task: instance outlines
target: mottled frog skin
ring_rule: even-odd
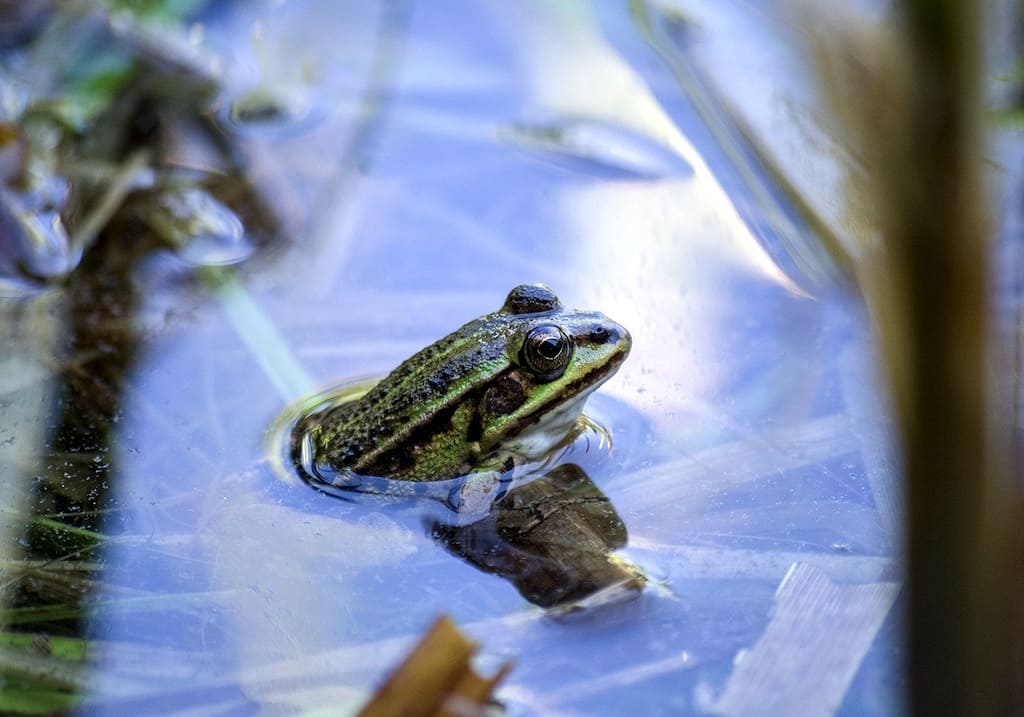
[[[360,399],[308,416],[298,428],[309,436],[314,464],[322,469],[412,481],[444,480],[479,470],[501,470],[544,455],[574,432],[587,396],[615,373],[630,351],[631,339],[627,330],[598,312],[565,310],[551,288],[539,284],[514,287],[499,310],[476,319],[409,358]]]

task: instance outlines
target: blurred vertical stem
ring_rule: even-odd
[[[856,264],[857,277],[876,324],[898,423],[905,475],[908,667],[913,715],[1024,715],[1021,699],[1021,510],[1013,457],[1014,415],[1017,382],[1004,380],[1017,365],[993,323],[989,210],[984,174],[982,4],[957,0],[904,0],[896,3],[899,23],[868,26],[855,17],[816,16],[808,28],[823,25],[830,29],[816,38],[822,85],[859,166],[851,164],[851,188],[864,191],[876,213],[877,239],[867,236]]]
[[[1015,495],[1006,433],[998,403],[1007,400],[992,389],[992,369],[999,366],[991,321],[987,207],[982,177],[981,4],[956,0],[904,0],[899,4],[904,32],[890,58],[900,58],[906,67],[887,69],[902,77],[886,136],[874,138],[868,158],[873,165],[882,235],[881,261],[863,277],[869,303],[876,311],[901,433],[906,479],[907,513],[906,543],[909,608],[907,619],[912,712],[918,715],[1008,715],[1013,713],[1016,675],[1011,667],[1018,631],[1013,630],[1015,577],[1019,547],[1013,528]]]

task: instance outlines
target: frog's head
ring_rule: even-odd
[[[484,450],[498,446],[528,457],[540,456],[565,437],[574,426],[590,393],[612,376],[628,355],[632,339],[625,328],[598,312],[566,310],[551,289],[541,284],[518,286],[510,292],[501,310],[494,315],[503,335],[508,367],[487,386],[476,412],[478,441]]]

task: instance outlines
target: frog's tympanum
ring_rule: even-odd
[[[565,309],[550,288],[540,284],[515,287],[499,310],[472,321],[408,359],[360,399],[326,409],[305,418],[296,429],[304,435],[314,464],[328,472],[349,473],[409,481],[445,480],[479,470],[502,471],[543,456],[574,435],[585,399],[617,370],[629,352],[631,341],[628,331],[600,313]]]

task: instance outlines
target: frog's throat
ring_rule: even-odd
[[[530,423],[515,435],[508,437],[502,443],[502,449],[522,456],[529,460],[535,460],[543,457],[563,440],[575,427],[587,399],[599,384],[595,384],[587,389],[578,393],[575,397],[556,408],[541,414],[538,421]]]

